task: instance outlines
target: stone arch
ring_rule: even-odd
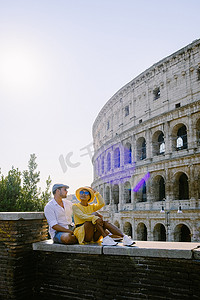
[[[103,175],[104,171],[104,155],[101,159],[101,172]]]
[[[120,150],[118,146],[114,151],[114,166],[115,168],[119,168],[120,166]]]
[[[165,226],[161,223],[157,223],[159,224],[156,224],[153,230],[153,240],[156,241],[166,241],[166,231]]]
[[[104,197],[103,192],[103,187],[100,188],[100,193],[102,196],[103,197]]]
[[[165,180],[162,175],[158,175],[153,178],[152,190],[153,196],[154,201],[164,201],[165,199]]]
[[[124,185],[124,202],[127,203],[131,203],[131,186],[129,181],[126,181]]]
[[[139,137],[136,144],[137,146],[137,159],[138,161],[143,160],[146,158],[146,141],[144,137],[140,137],[140,139]]]
[[[130,222],[126,222],[124,225],[123,230],[125,234],[132,237],[132,226]]]
[[[138,224],[137,229],[137,240],[143,241],[147,241],[147,228],[145,224],[141,222],[141,223]]]
[[[101,173],[101,169],[100,164],[101,164],[100,160],[100,156],[98,159],[98,174],[100,177]]]
[[[174,189],[174,196],[176,200],[185,200],[189,199],[189,189],[188,176],[183,172],[179,172],[175,174]]]
[[[112,195],[114,202],[114,204],[119,204],[119,185],[118,184],[114,184],[113,188]]]
[[[140,202],[146,202],[147,200],[147,192],[146,183],[144,179],[142,182],[142,184],[140,188],[136,193],[137,201]]]
[[[184,172],[179,178],[179,200],[189,199],[189,191],[188,178],[186,174]]]
[[[191,242],[191,232],[188,226],[184,224],[179,224],[175,227],[174,232],[174,241],[177,242]]]
[[[111,169],[111,154],[110,151],[107,155],[106,161],[107,171],[108,173]]]
[[[187,128],[185,124],[181,123],[175,125],[172,131],[172,142],[173,150],[180,150],[187,149],[188,146],[187,141]]]
[[[105,200],[105,204],[108,205],[110,204],[110,187],[108,186],[106,187]]]
[[[120,225],[118,221],[116,220],[115,219],[114,224],[115,226],[119,228],[120,228]]]
[[[152,137],[152,148],[153,154],[152,152],[153,156],[154,156],[162,154],[166,153],[165,152],[165,148],[164,133],[161,131],[159,130],[155,132]]]
[[[198,178],[198,197],[200,200],[200,173],[199,171]]]
[[[196,131],[197,145],[199,148],[200,144],[200,119],[198,119],[196,125]]]
[[[132,147],[130,143],[126,143],[124,147],[124,164],[131,164],[132,162]]]
[[[95,162],[95,171],[98,177],[100,174],[100,168],[99,159],[97,158]]]

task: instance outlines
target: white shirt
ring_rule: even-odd
[[[49,232],[52,239],[54,238],[56,232],[52,227],[57,224],[66,228],[67,229],[69,229],[69,226],[72,222],[72,204],[69,200],[65,199],[62,199],[64,207],[64,208],[59,205],[56,201],[55,199],[51,199],[46,205],[44,209],[44,213],[46,218],[49,225]]]

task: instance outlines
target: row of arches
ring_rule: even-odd
[[[95,166],[95,171],[97,175],[103,174],[109,172],[113,168],[119,168],[123,165],[132,164],[133,160],[138,161],[143,160],[147,158],[147,143],[145,137],[139,137],[136,142],[136,147],[135,160],[133,157],[133,151],[131,143],[127,142],[124,146],[116,147],[113,152],[110,151],[106,154],[101,154],[101,156],[97,158]],[[170,143],[173,151],[179,151],[188,148],[188,132],[186,125],[182,123],[176,125],[172,130],[171,137],[171,141],[166,141],[163,131],[159,130],[154,133],[152,137],[151,145],[152,156],[163,155],[166,151],[166,142]],[[200,146],[200,118],[196,124],[196,141],[197,147]],[[123,159],[120,157],[123,156]]]
[[[131,237],[141,241],[147,241],[148,239],[148,231],[146,225],[142,222],[138,224],[135,232],[135,236],[133,236],[133,231],[132,226],[130,222],[126,222],[123,227],[123,229],[124,233]],[[176,226],[171,234],[174,242],[191,242],[191,237],[192,235],[190,230],[188,226],[184,224],[181,223],[177,225]],[[167,233],[168,228],[164,225],[162,223],[158,223],[154,226],[153,231],[153,241],[166,241],[168,240],[167,236],[168,232]],[[114,224],[119,228],[119,222],[115,220]]]
[[[185,200],[189,199],[189,183],[188,176],[183,172],[179,172],[175,177],[173,187],[172,186],[173,192],[173,200]],[[151,184],[152,184],[151,191],[151,197],[152,201],[164,201],[166,197],[166,185],[164,177],[159,174],[152,179]],[[111,199],[113,200],[113,204],[119,204],[120,200],[120,191],[119,184],[115,184],[111,187],[106,185],[105,191],[101,188],[100,192],[104,197],[106,205],[108,205],[111,203]],[[133,190],[129,181],[126,181],[122,187],[123,193],[122,197],[124,203],[131,203],[131,195]],[[147,202],[147,184],[145,180],[144,180],[142,185],[140,189],[136,193],[136,202]]]

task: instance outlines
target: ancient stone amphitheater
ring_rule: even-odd
[[[179,241],[200,241],[200,40],[195,40],[194,42],[156,63],[124,86],[112,96],[100,111],[93,125],[94,157],[93,155],[94,175],[93,187],[100,191],[105,200],[106,204],[102,211],[104,218],[111,221],[136,240]]]

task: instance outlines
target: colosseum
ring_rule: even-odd
[[[136,240],[189,242],[200,241],[200,39],[199,39],[153,65],[124,86],[111,97],[100,111],[93,125],[94,157],[93,155],[94,177],[92,186],[102,194],[106,204],[101,212],[105,219],[110,220],[122,230]]]

